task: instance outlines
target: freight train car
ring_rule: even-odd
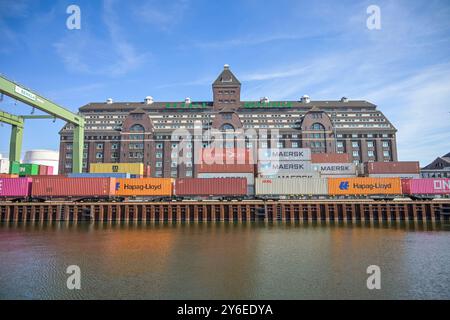
[[[168,178],[145,178],[135,179],[131,178],[129,179],[116,179],[115,192],[116,196],[128,199],[132,199],[152,201],[165,200],[171,200],[173,193],[173,187],[174,179]]]
[[[367,198],[388,200],[397,197],[402,196],[401,183],[401,178],[364,178],[328,178],[328,196],[336,196],[342,198]]]
[[[415,200],[432,199],[436,197],[449,198],[450,196],[450,179],[442,178],[428,178],[424,179],[402,179],[402,188],[403,194],[407,195]]]
[[[8,201],[6,200],[15,201],[23,201],[30,200],[32,183],[32,178],[0,178],[0,201]]]
[[[328,192],[328,186],[327,179],[319,178],[272,178],[274,179],[266,178],[256,178],[255,189],[255,195],[257,198],[268,199],[315,199],[327,197]]]

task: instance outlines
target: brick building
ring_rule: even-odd
[[[355,163],[370,161],[397,161],[396,129],[376,106],[370,102],[349,100],[345,97],[334,101],[315,101],[305,95],[296,101],[272,101],[266,97],[256,101],[241,101],[241,84],[227,64],[212,85],[213,101],[192,101],[189,97],[180,102],[159,102],[148,96],[141,102],[114,102],[111,98],[102,103],[90,103],[78,109],[86,120],[83,162],[83,171],[88,171],[90,162],[141,162],[151,166],[152,177],[196,177],[195,167],[192,161],[177,165],[172,152],[179,142],[172,136],[175,130],[183,130],[190,133],[187,148],[206,147],[211,142],[207,136],[197,133],[212,130],[219,130],[228,136],[239,130],[250,131],[245,137],[244,145],[248,148],[262,147],[311,148],[313,153],[349,153]],[[67,123],[60,132],[60,173],[70,172],[72,163],[72,126]],[[195,152],[188,152],[184,155],[193,159]],[[236,146],[236,142],[230,140],[228,147]]]

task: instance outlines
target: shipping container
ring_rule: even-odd
[[[8,159],[0,159],[0,174],[9,174],[10,170],[10,163]]]
[[[383,195],[394,194],[396,195],[401,194],[401,178],[373,178],[363,177],[361,178],[328,178],[328,189],[329,195]]]
[[[197,164],[203,164],[207,165],[216,164],[256,164],[254,157],[252,149],[240,148],[205,148],[200,150],[200,158],[195,160]]]
[[[18,178],[19,176],[20,175],[10,174],[0,174],[0,178]]]
[[[277,149],[276,148],[272,149],[258,149],[258,161],[311,161],[311,150],[308,148],[281,148]]]
[[[262,161],[258,162],[258,174],[267,176],[268,175],[291,175],[307,173],[313,172],[311,162],[307,161],[277,161]]]
[[[205,179],[214,178],[243,178],[247,179],[247,194],[254,194],[254,190],[255,178],[253,173],[199,173],[197,178],[207,178]]]
[[[291,195],[292,196],[297,195],[301,196],[316,195],[326,195],[328,190],[327,179],[316,178],[308,179],[294,178],[276,179],[260,178],[256,178],[255,189],[256,195],[260,196],[267,195],[271,195],[275,196],[278,195],[287,196]]]
[[[89,173],[126,173],[138,175],[143,176],[144,174],[144,163],[90,163]]]
[[[420,195],[431,194],[450,194],[450,179],[442,178],[427,178],[423,179],[402,179],[402,190],[404,194],[416,194]]]
[[[31,193],[33,197],[56,198],[75,197],[93,198],[104,197],[106,198],[113,197],[115,193],[115,178],[74,178],[50,176],[45,177],[43,176],[33,177],[33,184]]]
[[[131,175],[128,173],[68,173],[67,176],[71,178],[131,178]]]
[[[35,164],[20,164],[19,171],[19,175],[22,176],[30,176],[39,175],[39,165]]]
[[[173,187],[173,179],[167,178],[142,178],[140,179],[117,179],[116,184],[116,195],[121,196],[171,196]]]
[[[0,198],[21,197],[25,198],[30,196],[32,182],[32,178],[0,178]]]
[[[398,174],[402,173],[411,174],[420,174],[420,167],[419,162],[415,161],[404,161],[400,162],[368,162],[364,163],[364,170],[365,174]]]
[[[319,173],[315,172],[311,171],[313,172],[296,173],[281,175],[272,175],[258,174],[258,177],[265,178],[270,178],[274,179],[279,178],[299,178],[306,179],[317,178],[321,178],[321,176]]]
[[[225,172],[234,173],[252,173],[254,174],[255,169],[255,165],[251,164],[211,164],[210,165],[206,164],[199,164],[201,165],[196,165],[197,172],[200,173],[227,173]]]
[[[351,159],[349,154],[345,153],[313,153],[311,156],[311,162],[314,163],[351,163]]]
[[[39,166],[39,175],[53,175],[53,168],[52,166],[40,165]]]
[[[313,170],[319,173],[323,176],[324,175],[351,175],[356,176],[356,165],[352,163],[314,163],[316,164],[312,164],[312,166]]]
[[[411,174],[405,173],[397,173],[393,174],[369,174],[368,177],[377,178],[385,178],[398,177],[402,179],[416,179],[420,178],[420,174],[415,174],[409,173]]]
[[[244,178],[210,178],[206,179],[198,178],[182,178],[180,179],[176,179],[174,193],[177,196],[243,196],[247,195],[247,180]]]
[[[12,162],[10,162],[10,168],[9,173],[11,174],[15,174],[19,175],[20,173],[20,162],[14,161]]]

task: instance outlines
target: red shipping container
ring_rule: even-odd
[[[450,179],[440,178],[428,178],[426,179],[402,179],[402,190],[403,194],[450,194]]]
[[[40,176],[33,179],[32,196],[39,197],[53,197],[57,198],[68,197],[109,197],[115,195],[115,185],[116,179],[112,178],[77,178],[55,177],[44,177]]]
[[[368,162],[364,163],[365,173],[368,174],[420,174],[420,167],[419,162],[413,161],[403,161],[401,162]]]
[[[255,165],[251,164],[213,164],[209,165],[205,164],[201,164],[196,166],[198,174],[199,173],[253,173],[254,175],[255,169]]]
[[[0,197],[26,197],[30,195],[32,180],[31,178],[0,178]]]
[[[178,196],[245,196],[247,193],[247,178],[180,178],[182,179],[176,179],[174,194]]]
[[[314,163],[350,163],[351,161],[349,154],[345,153],[339,154],[341,153],[312,153],[311,156],[311,162]]]
[[[252,149],[232,148],[222,148],[224,149],[216,148],[205,148],[200,150],[200,164],[209,164],[207,165],[216,164],[255,164],[254,157]]]

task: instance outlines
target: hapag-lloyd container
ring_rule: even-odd
[[[307,148],[276,148],[272,149],[258,149],[258,161],[311,161],[311,149]]]
[[[328,195],[376,195],[401,194],[401,178],[373,178],[363,177],[361,178],[328,178]]]
[[[180,179],[176,179],[175,185],[174,194],[178,196],[245,196],[247,193],[247,180],[244,178],[182,178]]]
[[[173,179],[169,178],[144,178],[136,179],[130,178],[132,179],[116,179],[116,183],[115,192],[117,196],[171,196],[173,188]]]
[[[255,189],[256,195],[326,195],[328,191],[327,179],[317,178],[308,178],[304,179],[300,178],[290,178],[276,179],[260,178],[256,178]]]
[[[311,156],[311,162],[314,163],[350,163],[351,161],[350,155],[346,153],[341,153],[343,154],[337,153],[313,153]]]
[[[113,197],[115,193],[115,178],[70,178],[59,176],[35,176],[33,180],[32,190],[31,195],[37,197],[57,198],[70,197]]]
[[[450,194],[450,179],[442,178],[428,178],[424,179],[402,179],[402,190],[404,194]]]
[[[30,195],[31,190],[32,178],[0,178],[0,197],[26,197]]]

